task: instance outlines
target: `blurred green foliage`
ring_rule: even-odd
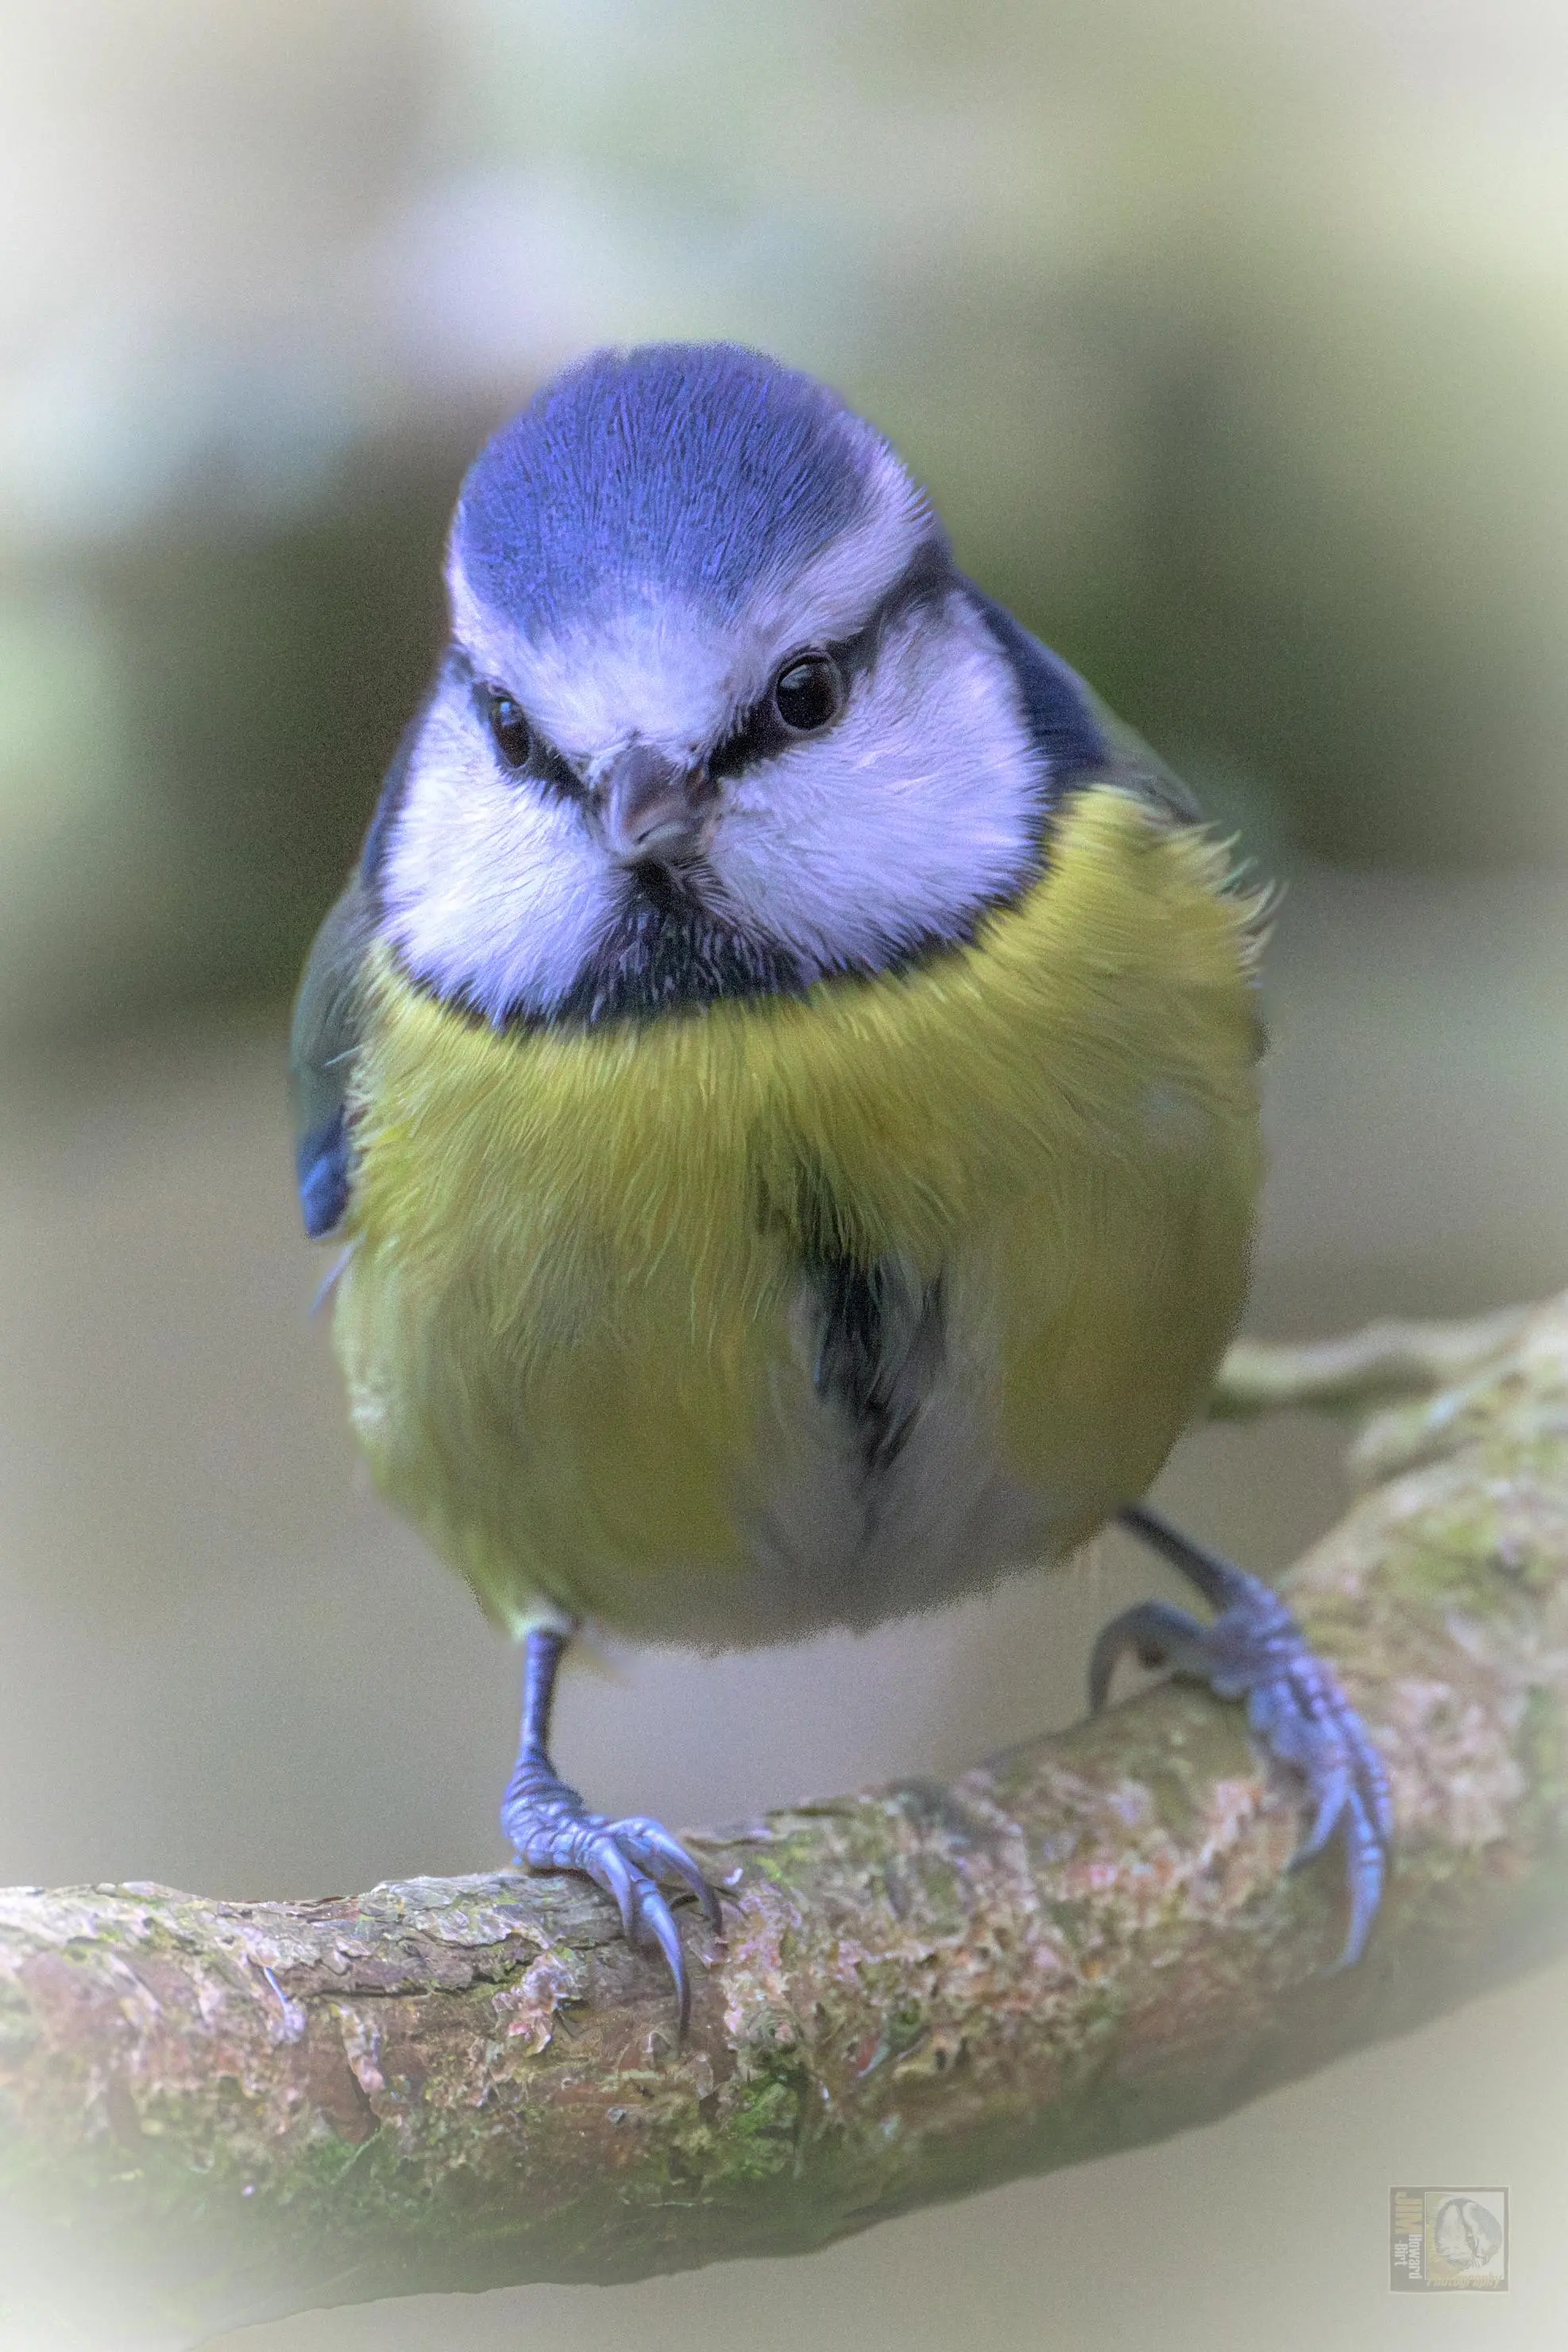
[[[326,901],[334,893],[358,846],[381,776],[431,667],[443,632],[440,547],[462,460],[423,449],[362,468],[331,498],[280,527],[221,536],[198,529],[119,551],[97,576],[99,605],[116,644],[126,729],[176,854],[182,883],[164,974],[147,977],[161,991],[198,995],[274,993],[289,986]]]

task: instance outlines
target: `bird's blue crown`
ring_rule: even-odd
[[[596,352],[547,385],[488,445],[467,475],[454,522],[453,554],[473,593],[531,635],[550,635],[617,600],[675,593],[728,618],[758,586],[785,580],[875,506],[879,478],[901,469],[884,438],[816,380],[738,345],[672,343]]]

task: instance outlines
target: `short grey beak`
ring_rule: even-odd
[[[635,741],[616,759],[599,787],[600,820],[606,844],[616,857],[627,864],[678,862],[696,853],[706,800],[705,778],[681,769],[651,745]]]

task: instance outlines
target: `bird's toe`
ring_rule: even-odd
[[[1221,1613],[1207,1622],[1164,1602],[1148,1601],[1110,1621],[1096,1641],[1089,1674],[1091,1708],[1103,1706],[1116,1660],[1130,1650],[1146,1665],[1163,1665],[1180,1676],[1203,1681],[1223,1699],[1246,1699],[1250,1727],[1265,1751],[1300,1775],[1312,1811],[1291,1864],[1297,1867],[1319,1854],[1337,1832],[1343,1833],[1350,1911],[1346,1938],[1336,1966],[1350,1966],[1359,1958],[1383,1897],[1393,1825],[1390,1783],[1382,1755],[1329,1664],[1311,1649],[1285,1603],[1267,1585],[1224,1562],[1210,1565],[1223,1575]]]
[[[684,2036],[689,2017],[690,1990],[677,1917],[659,1881],[673,1878],[700,1903],[710,1927],[718,1933],[721,1920],[718,1895],[685,1848],[657,1821],[638,1815],[617,1820],[587,1810],[579,1793],[553,1776],[533,1771],[521,1787],[516,1779],[502,1810],[502,1825],[521,1863],[538,1870],[574,1870],[588,1877],[615,1900],[626,1941],[640,1946],[651,1938],[664,1956],[677,1992],[680,2032]]]

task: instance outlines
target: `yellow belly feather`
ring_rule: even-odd
[[[1224,888],[1224,852],[1119,792],[1098,789],[1069,803],[1052,841],[1050,871],[1021,904],[987,920],[978,940],[902,976],[822,983],[804,1000],[752,999],[602,1032],[493,1032],[431,1002],[380,955],[372,970],[356,1099],[355,1247],[339,1292],[334,1328],[357,1429],[380,1485],[504,1622],[519,1630],[556,1608],[646,1636],[701,1642],[764,1638],[838,1613],[818,1595],[795,1612],[763,1604],[753,1514],[773,1465],[816,1408],[800,1337],[799,1171],[810,1166],[835,1206],[841,1252],[865,1265],[891,1255],[942,1285],[952,1353],[984,1400],[999,1472],[1041,1498],[1040,1556],[1061,1554],[1145,1487],[1195,1405],[1240,1309],[1258,1172],[1253,963],[1258,905]],[[973,1580],[958,1558],[937,1598]]]

